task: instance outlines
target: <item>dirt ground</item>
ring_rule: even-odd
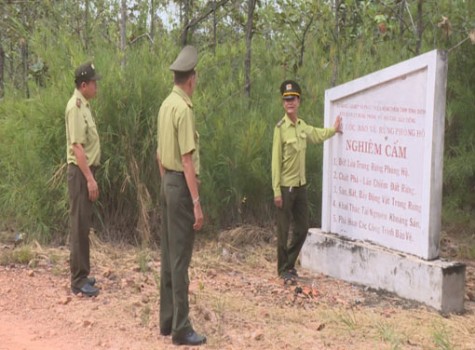
[[[381,293],[299,269],[301,277],[297,286],[287,286],[275,277],[275,241],[261,229],[221,234],[218,241],[198,237],[190,271],[190,291],[191,319],[196,330],[207,335],[208,341],[204,349],[475,349],[475,264],[467,261],[466,311],[461,315],[441,315],[431,308],[385,293]],[[158,316],[159,254],[156,250],[106,244],[94,239],[91,253],[92,273],[97,279],[101,292],[97,299],[72,295],[69,288],[68,261],[69,250],[64,247],[42,247],[36,243],[14,249],[29,249],[35,254],[28,264],[6,263],[0,267],[0,350],[67,350],[112,349],[123,350],[174,349],[170,337],[159,336]],[[11,254],[14,248],[10,243],[0,242],[0,254]]]

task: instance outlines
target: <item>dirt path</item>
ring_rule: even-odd
[[[146,313],[140,314],[139,310],[150,304],[148,310],[157,308],[152,297],[156,299],[154,281],[152,285],[135,285],[136,281],[133,278],[121,280],[102,278],[101,295],[97,298],[84,298],[70,293],[67,274],[58,272],[52,267],[31,269],[20,266],[14,267],[0,267],[0,350],[18,350],[59,349],[63,350],[118,349],[124,350],[139,349],[156,349],[158,344],[167,345],[169,339],[161,338],[156,331],[156,322],[150,322],[145,326]],[[134,294],[137,289],[143,289],[139,294]],[[131,270],[131,275],[137,274]]]
[[[190,273],[192,283],[190,287],[191,317],[196,329],[208,335],[207,349],[442,349],[475,349],[475,302],[466,299],[466,312],[462,315],[442,316],[427,307],[320,275],[316,276],[304,271],[298,286],[284,286],[274,275],[275,260],[273,243],[236,249],[209,242],[198,242]],[[55,248],[31,248],[36,250],[35,262],[29,266],[15,264],[0,267],[0,350],[73,350],[107,349],[128,350],[175,349],[169,337],[160,337],[158,329],[158,310],[157,273],[160,263],[156,252],[96,244],[92,253],[93,272],[97,278],[101,293],[98,298],[85,298],[72,295],[69,290],[67,250]],[[474,268],[470,265],[467,276],[469,289],[473,290]]]

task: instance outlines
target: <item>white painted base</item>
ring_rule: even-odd
[[[443,261],[439,259],[430,261],[424,260],[414,256],[394,251],[368,242],[347,240],[332,234],[323,233],[320,229],[311,229],[301,252],[301,264],[304,268],[350,282],[366,285],[372,288],[385,290],[396,294],[404,298],[424,303],[444,313],[462,312],[464,308],[465,264]]]

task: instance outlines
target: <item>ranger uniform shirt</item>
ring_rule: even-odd
[[[272,182],[274,197],[281,197],[281,186],[292,187],[302,186],[306,184],[305,165],[306,152],[307,142],[314,143],[320,143],[333,136],[337,131],[333,128],[316,128],[306,124],[304,120],[297,118],[295,125],[291,120],[286,114],[279,122],[274,129],[272,156]]]
[[[79,90],[76,89],[67,104],[65,112],[66,135],[67,141],[67,164],[78,164],[73,149],[73,144],[81,144],[84,149],[88,166],[98,166],[100,163],[100,143],[95,121],[92,115],[89,102],[84,97]]]
[[[199,175],[200,169],[199,146],[199,136],[195,126],[195,118],[193,110],[193,106],[190,98],[181,88],[175,85],[170,95],[165,99],[160,108],[158,116],[157,141],[157,152],[162,165],[166,169],[176,171],[183,171],[182,156],[188,153],[192,152],[192,159],[196,174]]]

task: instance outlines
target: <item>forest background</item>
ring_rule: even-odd
[[[289,78],[299,80],[303,89],[301,117],[312,125],[323,127],[324,91],[329,88],[434,49],[447,50],[449,59],[445,135],[443,203],[443,228],[454,234],[462,234],[470,239],[464,250],[465,257],[475,257],[475,0],[244,0],[176,0],[0,0],[0,229],[26,233],[41,242],[64,242],[67,236],[68,210],[66,179],[64,108],[73,91],[73,71],[79,64],[92,59],[103,78],[99,83],[99,94],[92,104],[102,143],[102,165],[97,177],[101,194],[95,209],[97,234],[105,240],[143,244],[157,239],[160,221],[158,197],[160,180],[156,160],[156,122],[160,104],[171,90],[173,83],[169,66],[183,45],[192,44],[199,49],[198,86],[193,98],[201,142],[201,196],[208,234],[247,223],[264,226],[273,224],[273,198],[270,168],[273,127],[283,115],[279,89],[280,82]],[[308,148],[307,168],[312,226],[320,227],[321,203],[322,145]]]

